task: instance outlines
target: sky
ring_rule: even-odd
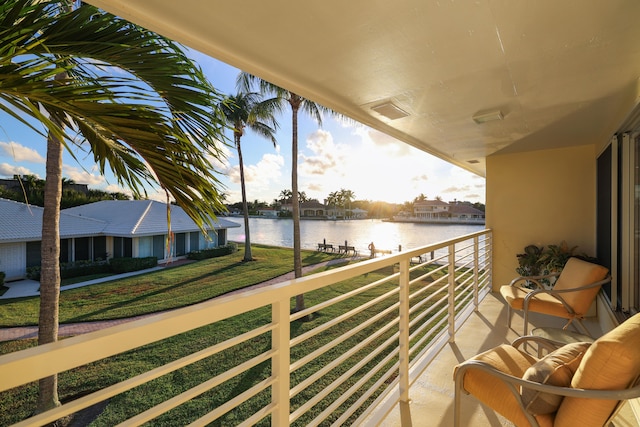
[[[430,199],[440,197],[445,201],[485,202],[485,179],[480,177],[368,127],[352,122],[326,117],[321,127],[313,120],[301,112],[299,118],[298,187],[307,197],[317,199],[321,202],[332,192],[343,189],[353,191],[356,200],[383,201],[393,203],[412,201],[421,194]],[[276,135],[277,147],[268,140],[254,134],[249,130],[241,140],[248,201],[258,200],[270,203],[279,198],[280,192],[291,189],[291,113],[286,111],[278,120],[280,127]],[[0,178],[31,174],[44,180],[45,176],[46,141],[24,125],[4,115],[0,115]],[[130,193],[127,189],[119,187],[112,175],[101,176],[90,155],[76,152],[76,159],[66,152],[63,161],[63,176],[78,183],[88,184],[89,188]],[[239,70],[196,51],[189,51],[190,56],[199,64],[215,88],[224,95],[236,93],[235,82]],[[240,178],[237,153],[233,147],[223,147],[227,158],[217,166],[227,203],[241,202]],[[165,201],[165,195],[150,187],[148,192],[149,198]]]

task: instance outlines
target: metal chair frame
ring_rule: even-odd
[[[477,369],[482,370],[492,375],[498,380],[505,382],[518,403],[521,410],[532,427],[540,427],[534,415],[526,411],[518,388],[523,387],[551,394],[581,398],[606,399],[619,401],[612,413],[603,426],[607,426],[619,411],[625,401],[640,397],[640,378],[636,378],[631,387],[619,390],[593,390],[559,387],[525,380],[500,371],[482,361],[469,360],[458,366],[455,372],[454,427],[461,427],[461,394],[466,392],[463,387],[464,374],[470,369]],[[561,343],[534,336],[524,336],[515,340],[512,344],[515,348],[530,341],[534,341],[538,344],[552,350],[559,347]]]

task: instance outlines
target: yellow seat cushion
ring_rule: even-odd
[[[570,257],[554,286],[553,290],[565,290],[588,285],[597,282],[606,278],[608,271],[605,267],[575,258]],[[529,311],[547,314],[568,319],[572,317],[566,310],[560,301],[546,293],[541,293],[534,296],[529,303]],[[559,294],[563,299],[570,305],[578,317],[582,317],[588,311],[600,288],[596,287],[586,290]],[[500,292],[503,297],[512,308],[518,310],[523,310],[524,299],[532,290],[515,286],[504,285],[500,288]]]
[[[640,314],[637,314],[613,330],[594,342],[585,354],[572,380],[571,386],[575,388],[608,390],[627,389],[640,374]],[[580,427],[601,426],[605,422],[615,408],[617,401],[609,400],[586,399],[565,397],[556,415],[556,426],[563,427],[582,426]]]
[[[483,371],[475,369],[469,369],[465,374],[463,381],[463,388],[474,397],[511,421],[517,426],[529,426],[529,423],[520,408],[516,398],[507,385],[493,376]],[[502,372],[521,378],[526,370],[538,360],[534,357],[518,350],[510,345],[502,345],[480,354],[470,359],[483,362]],[[553,415],[538,416],[538,422],[544,427],[553,425]]]
[[[571,317],[561,302],[547,293],[542,293],[534,296],[529,303],[529,311],[551,315],[564,318],[569,318]],[[500,292],[503,297],[512,308],[516,310],[523,310],[524,299],[532,290],[522,288],[514,286],[505,285],[500,288]]]

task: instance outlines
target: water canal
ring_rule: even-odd
[[[386,222],[372,219],[363,220],[301,220],[301,248],[306,249],[316,249],[318,244],[324,241],[335,246],[342,245],[347,241],[349,246],[353,246],[362,254],[368,253],[367,248],[370,242],[374,242],[376,248],[397,252],[400,246],[405,250],[446,240],[485,229],[485,225],[443,224],[403,223]],[[293,227],[291,219],[249,218],[249,225],[251,242],[276,246],[293,247]],[[244,242],[245,237],[243,217],[228,217],[224,218],[242,225],[241,228],[228,229],[228,239],[237,242]]]

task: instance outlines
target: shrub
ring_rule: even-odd
[[[99,261],[88,261],[79,261],[64,263],[60,263],[60,273],[61,279],[65,279],[89,275],[109,273],[111,272],[108,262],[103,260]],[[26,272],[27,278],[40,281],[41,266],[35,266],[33,267],[28,267]]]
[[[6,276],[5,272],[0,271],[0,286],[3,286],[4,285],[4,281]]]
[[[135,271],[156,267],[158,262],[157,257],[153,257],[135,258],[123,257],[125,258],[114,258],[110,260],[111,271],[115,273],[123,273]]]
[[[231,242],[224,246],[196,251],[191,252],[187,254],[187,258],[193,260],[201,260],[211,258],[219,257],[231,254],[237,252],[237,245]]]

